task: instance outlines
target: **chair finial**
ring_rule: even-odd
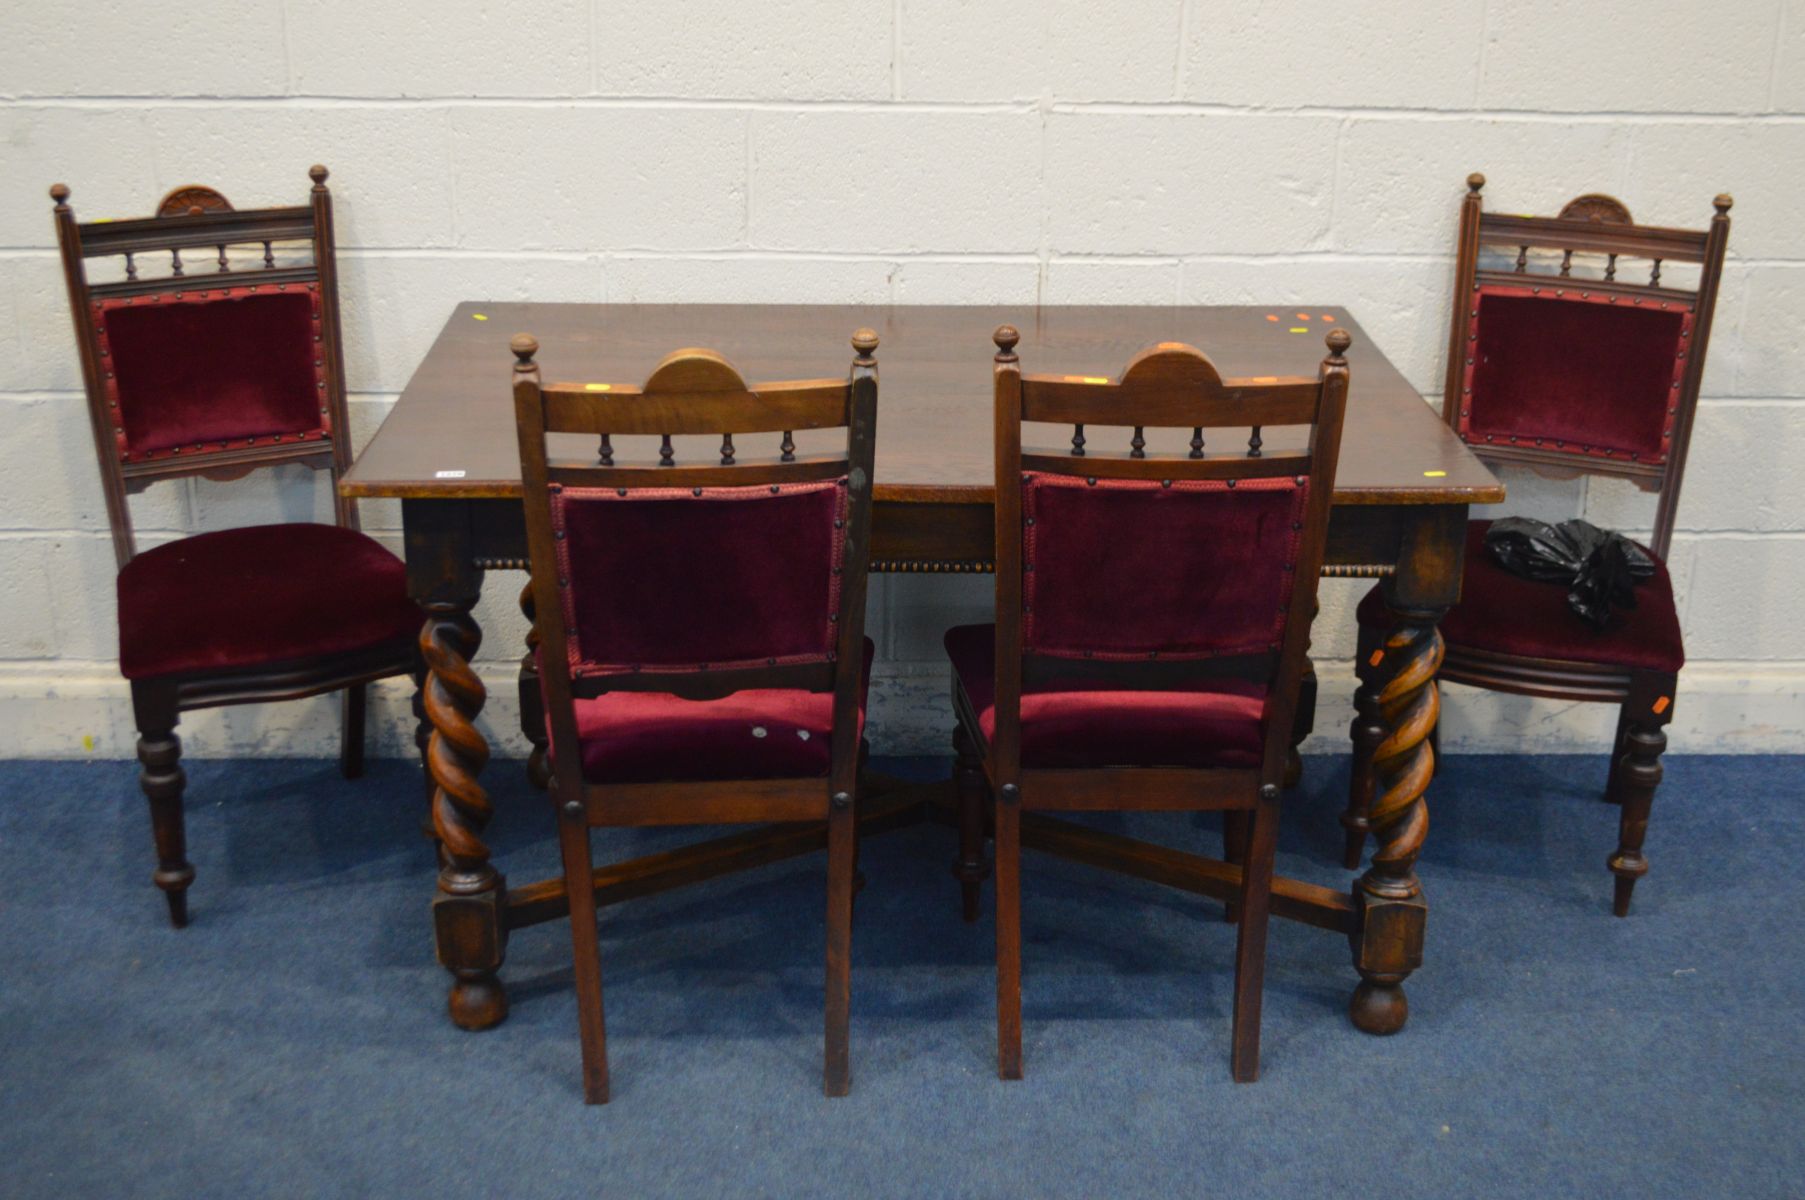
[[[516,372],[528,372],[535,368],[534,358],[539,348],[539,344],[534,336],[529,333],[518,333],[510,339],[510,349],[518,360],[514,368]]]
[[[998,327],[993,334],[993,340],[999,351],[998,360],[1011,360],[1015,358],[1014,350],[1020,339],[1020,333],[1016,328],[1007,324]]]
[[[316,163],[309,168],[309,176],[318,190],[323,190],[330,172],[324,165]]]
[[[1346,352],[1351,346],[1351,336],[1347,330],[1337,326],[1329,332],[1325,339],[1325,343],[1331,353],[1332,359],[1338,362],[1344,362]]]
[[[863,364],[869,364],[874,361],[873,353],[879,344],[878,335],[871,329],[867,327],[861,327],[853,333],[851,341],[853,346],[858,353],[859,361]]]
[[[51,185],[49,192],[49,196],[55,203],[58,209],[64,209],[68,207],[67,203],[72,191],[65,183],[59,182]]]
[[[1720,193],[1713,199],[1713,206],[1716,212],[1721,215],[1726,215],[1733,206],[1733,197],[1727,193]]]
[[[1476,194],[1486,185],[1486,179],[1482,173],[1474,172],[1468,175],[1466,182],[1470,192]]]

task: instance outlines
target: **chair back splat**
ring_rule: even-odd
[[[1490,462],[1517,462],[1554,475],[1592,474],[1627,478],[1659,495],[1651,545],[1660,558],[1668,553],[1729,233],[1731,196],[1713,199],[1714,215],[1705,230],[1637,226],[1623,203],[1601,193],[1578,196],[1552,218],[1484,212],[1481,195],[1486,178],[1474,173],[1462,205],[1446,385],[1445,419],[1476,453]]]
[[[50,192],[118,566],[131,561],[135,548],[127,497],[157,480],[192,474],[228,481],[263,466],[295,462],[332,472],[334,485],[350,463],[331,202],[325,166],[314,165],[308,204],[239,211],[213,188],[191,184],[168,193],[150,218],[77,223],[66,184],[55,184]],[[356,529],[355,502],[335,494],[337,524]],[[93,260],[111,261],[113,279],[90,279]]]

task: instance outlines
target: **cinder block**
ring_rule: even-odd
[[[905,0],[901,21],[902,97],[906,100],[988,100],[1155,101],[1174,97],[1181,0],[1136,0],[1104,6],[1068,0],[1021,8],[974,0]]]
[[[1185,51],[1184,99],[1209,103],[1277,107],[1332,106],[1400,108],[1468,108],[1476,87],[1484,5],[1441,5],[1430,14],[1419,5],[1367,4],[1334,13],[1306,0],[1281,0],[1251,5],[1220,0],[1192,0]]]
[[[61,650],[54,619],[59,603],[48,566],[48,544],[45,540],[28,536],[0,536],[0,609],[6,616],[0,623],[0,659],[43,659],[57,656]]]
[[[1037,250],[1040,240],[1040,125],[1036,114],[868,111],[758,112],[752,115],[753,173],[749,240],[757,247],[879,253],[918,251],[1001,253]]]
[[[888,0],[796,0],[783,4],[719,4],[680,15],[658,5],[605,3],[595,8],[596,90],[605,95],[695,98],[808,99],[888,99],[891,94],[892,5]]]
[[[0,440],[0,478],[31,482],[13,489],[0,515],[0,528],[17,531],[108,531],[109,525],[98,463],[84,398],[79,393],[0,401],[8,436]],[[134,526],[140,533],[185,530],[189,521],[188,481],[174,480],[158,483],[128,499]]]
[[[55,636],[55,657],[111,663],[117,661],[118,639],[115,580],[117,569],[109,536],[103,533],[49,535],[40,540],[44,550],[42,575],[57,601],[51,614]],[[146,534],[136,539],[139,552],[173,539],[175,534]]]
[[[1451,263],[1437,260],[1397,260],[1324,256],[1263,260],[1188,260],[1184,265],[1182,304],[1270,304],[1281,329],[1307,328],[1304,334],[1286,334],[1309,345],[1304,363],[1320,361],[1327,322],[1320,317],[1350,315],[1360,323],[1364,336],[1423,394],[1441,391],[1453,270]],[[1304,305],[1319,319],[1307,323],[1289,320],[1294,307]],[[1359,390],[1359,370],[1356,359],[1354,387]]]
[[[98,0],[9,9],[6,36],[0,39],[0,75],[8,94],[22,96],[232,96],[281,95],[285,89],[282,0],[235,0],[229,3],[186,3],[181,0],[146,0],[125,6]]]
[[[1507,497],[1503,504],[1495,506],[1474,506],[1472,518],[1494,520],[1505,516],[1530,518],[1555,523],[1585,514],[1588,478],[1558,479],[1544,476],[1531,469],[1510,464],[1495,464],[1490,468],[1505,486]]]
[[[1112,261],[1055,258],[1047,263],[1042,298],[1046,304],[1104,305],[1170,304],[1178,300],[1182,271],[1178,260]]]
[[[1581,112],[1608,108],[1613,111],[1745,112],[1764,110],[1779,0],[1768,0],[1733,6],[1665,5],[1647,10],[1648,19],[1626,20],[1623,10],[1576,0],[1498,0],[1486,7],[1487,42],[1478,99],[1481,108]]]
[[[1787,0],[1783,19],[1782,44],[1775,66],[1771,107],[1776,111],[1796,114],[1805,112],[1805,0]]]
[[[764,303],[881,304],[889,301],[894,264],[874,259],[823,259],[815,258],[612,255],[603,265],[609,301],[619,303]]]
[[[1757,532],[1805,530],[1805,474],[1795,468],[1805,455],[1805,403],[1743,403],[1725,401],[1702,404],[1696,418],[1678,515],[1678,528],[1689,531],[1740,531]],[[1587,518],[1606,527],[1644,529],[1652,527],[1657,495],[1643,492],[1627,481],[1594,479],[1587,497]]]
[[[592,259],[464,255],[445,257],[347,254],[341,256],[341,292],[348,386],[354,391],[398,392],[402,390],[459,302],[463,300],[569,302],[596,302],[603,298],[600,264]],[[498,377],[505,390],[505,369],[510,360],[503,349]]]
[[[1805,626],[1798,621],[1800,592],[1805,591],[1805,539],[1794,535],[1729,536],[1720,534],[1676,536],[1675,559],[1683,548],[1691,562],[1689,595],[1682,610],[1688,660],[1728,659],[1789,660],[1805,659]]]
[[[507,250],[716,249],[741,245],[745,224],[746,114],[722,109],[495,107],[459,107],[451,114],[459,245]]]
[[[1713,215],[1712,198],[1719,193],[1731,193],[1735,200],[1729,250],[1738,259],[1797,257],[1799,242],[1796,212],[1800,162],[1805,162],[1805,124],[1728,122],[1644,125],[1632,129],[1632,169],[1622,198],[1640,222],[1693,229],[1705,228]]]
[[[1174,255],[1290,253],[1319,248],[1328,235],[1338,122],[1329,118],[1178,114],[1054,113],[1047,118],[1047,224],[1053,253]]]
[[[395,0],[373,5],[349,5],[328,0],[289,0],[286,27],[291,91],[301,95],[356,96],[573,96],[591,91],[590,5],[584,0],[548,0],[530,5],[500,5],[483,0]],[[689,22],[671,21],[669,11],[660,13],[668,26],[690,26]]]
[[[334,518],[333,491],[330,474],[300,465],[288,464],[258,471],[242,479],[222,483],[201,478],[193,480],[193,526],[196,533],[249,526],[307,522],[331,523]]]
[[[56,241],[49,187],[59,181],[71,187],[71,204],[78,220],[149,215],[162,194],[144,110],[133,108],[75,108],[50,105],[0,104],[0,144],[4,144],[8,186],[0,190],[0,244],[15,247],[55,247]],[[0,57],[18,52],[22,45],[15,37],[0,39]],[[0,79],[14,80],[18,76],[0,66]],[[44,9],[45,13],[61,13],[61,9]]]
[[[449,112],[431,107],[287,106],[170,106],[152,111],[146,119],[157,152],[158,178],[163,190],[192,182],[217,187],[239,208],[308,204],[312,187],[308,167],[317,162],[329,167],[336,236],[341,247],[432,247],[453,243]],[[149,196],[134,213],[147,212],[157,197]]]
[[[1342,162],[1336,197],[1334,242],[1335,248],[1373,252],[1454,254],[1459,205],[1468,175],[1476,170],[1486,175],[1485,204],[1492,211],[1551,215],[1575,195],[1599,191],[1622,194],[1631,136],[1627,126],[1606,120],[1565,122],[1475,119],[1421,119],[1413,118],[1358,118],[1349,121],[1342,142]]]
[[[1720,314],[1727,315],[1736,293],[1741,293],[1742,319],[1731,322],[1727,331],[1714,330],[1706,378],[1722,380],[1721,367],[1734,366],[1733,387],[1713,389],[1712,394],[1752,397],[1805,397],[1805,343],[1798,334],[1805,325],[1805,266],[1765,266],[1725,271],[1725,299],[1720,305]]]
[[[989,261],[907,260],[894,268],[894,297],[897,304],[999,304],[1032,305],[1040,292],[1041,264],[1037,261]]]

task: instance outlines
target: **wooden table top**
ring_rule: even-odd
[[[1505,491],[1338,305],[1310,306],[1308,322],[1299,319],[1300,307],[1130,307],[552,304],[467,302],[459,305],[377,434],[340,485],[346,495],[360,497],[475,498],[519,496],[520,478],[510,384],[512,334],[528,331],[539,340],[542,375],[547,380],[640,384],[664,355],[678,347],[701,346],[721,351],[752,382],[844,376],[852,361],[851,334],[862,325],[877,331],[880,380],[875,499],[894,502],[989,503],[992,498],[992,330],[1013,323],[1023,334],[1018,349],[1024,371],[1117,375],[1139,349],[1160,341],[1185,341],[1208,353],[1224,376],[1314,375],[1325,352],[1323,337],[1335,325],[1351,331],[1351,387],[1336,490],[1336,504],[1498,503]],[[1245,449],[1246,428],[1206,432],[1211,451]],[[714,444],[679,438],[678,461],[713,461]],[[1091,446],[1127,445],[1127,432],[1087,429]],[[1149,451],[1180,450],[1190,431],[1178,431],[1178,440],[1148,432]],[[742,458],[776,452],[746,436],[738,447]],[[1278,450],[1290,431],[1270,431],[1265,444]],[[1049,429],[1048,445],[1070,435]]]

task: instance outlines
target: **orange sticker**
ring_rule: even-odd
[[[1384,650],[1375,650],[1369,658],[1369,666],[1377,667],[1384,657]]]
[[[1298,319],[1305,321],[1307,321],[1311,319],[1309,314],[1304,312],[1300,312],[1296,314]]]
[[[1671,697],[1667,696],[1662,696],[1653,704],[1652,709],[1654,713],[1658,715],[1664,713],[1671,703]]]
[[[1277,382],[1278,377],[1272,376],[1263,376],[1259,377],[1251,377],[1249,381],[1256,384],[1269,384]]]
[[[1270,322],[1278,322],[1280,318],[1275,314],[1267,314],[1265,319]]]
[[[1324,321],[1329,322],[1333,322],[1335,319],[1331,314],[1323,314],[1321,318]]]

